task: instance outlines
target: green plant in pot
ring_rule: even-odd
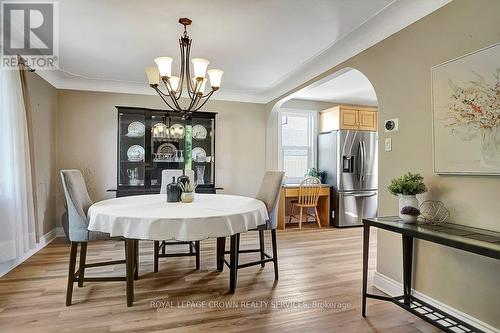
[[[404,207],[413,207],[417,209],[419,208],[419,204],[416,195],[427,192],[427,188],[424,182],[424,178],[419,174],[415,174],[408,172],[408,173],[398,178],[392,179],[388,187],[387,188],[391,194],[399,196],[399,217],[403,219],[405,217],[401,210]]]
[[[182,192],[181,197],[181,201],[184,203],[190,203],[194,201],[194,193],[196,186],[193,186],[190,180],[185,183],[180,183],[180,187]]]
[[[326,172],[324,171],[322,171],[316,168],[311,168],[307,170],[306,176],[319,178],[320,179],[323,184],[325,180]]]

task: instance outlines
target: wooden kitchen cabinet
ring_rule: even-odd
[[[377,131],[377,125],[378,115],[377,108],[362,106],[352,106],[340,105],[335,107],[321,111],[320,112],[320,132],[327,132],[340,129],[353,130]]]

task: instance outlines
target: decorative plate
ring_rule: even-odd
[[[161,145],[160,145],[157,150],[157,154],[162,154],[166,160],[167,159],[172,158],[174,155],[176,150],[177,150],[175,146],[173,144],[169,143],[165,143]]]
[[[207,135],[207,131],[205,127],[201,125],[198,124],[198,125],[193,126],[192,131],[192,137],[195,139],[201,140],[206,139]]]
[[[136,121],[135,121],[128,125],[128,132],[126,135],[126,136],[131,137],[140,137],[144,136],[145,132],[145,126],[143,123]]]
[[[154,125],[152,129],[152,134],[153,138],[168,138],[169,136],[169,131],[170,133],[168,126],[163,123],[158,123]]]
[[[199,147],[193,148],[191,153],[193,161],[198,162],[205,162],[206,160],[206,152],[203,148]]]
[[[180,124],[173,124],[170,128],[170,138],[179,139],[185,138],[184,137],[184,126]]]
[[[134,162],[143,161],[145,152],[143,147],[139,145],[133,145],[128,149],[127,154],[128,160]]]

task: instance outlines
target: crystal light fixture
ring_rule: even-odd
[[[190,52],[192,39],[188,36],[186,28],[193,22],[187,18],[180,18],[178,22],[184,26],[184,32],[179,40],[181,60],[179,77],[172,75],[172,64],[174,59],[170,57],[157,57],[154,61],[157,67],[148,67],[145,69],[150,86],[154,89],[167,105],[170,109],[184,113],[191,113],[200,110],[205,104],[216,90],[220,88],[223,72],[221,69],[207,69],[210,62],[206,59],[200,58],[194,58],[190,60]],[[184,89],[188,92],[185,97],[189,99],[188,105],[182,106],[179,103]],[[159,86],[161,80],[164,84],[167,92],[163,92]],[[209,92],[205,94],[205,87],[208,81],[211,87]],[[193,71],[193,77],[191,73],[190,63],[192,63]],[[208,73],[208,78],[205,77]]]

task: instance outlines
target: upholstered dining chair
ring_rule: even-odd
[[[299,187],[299,193],[298,200],[292,201],[292,206],[291,211],[289,217],[289,224],[293,218],[297,218],[294,213],[296,207],[300,208],[300,213],[298,218],[299,222],[299,229],[301,229],[302,225],[303,212],[305,211],[306,223],[308,222],[308,217],[312,217],[316,221],[319,228],[321,228],[321,223],[317,209],[318,203],[321,187],[321,179],[314,177],[308,177],[302,181]],[[309,214],[309,209],[314,209],[314,214]]]
[[[89,282],[126,281],[126,277],[101,277],[87,278],[84,276],[86,268],[127,263],[126,260],[119,260],[87,264],[86,260],[87,246],[88,242],[103,240],[118,240],[121,238],[112,238],[109,234],[91,231],[88,230],[88,224],[87,213],[89,208],[93,203],[88,193],[82,174],[79,170],[61,170],[60,173],[68,210],[68,237],[71,243],[66,300],[66,306],[70,306],[72,302],[73,286],[76,281],[78,283],[78,287],[82,287],[84,282]],[[128,249],[128,255],[132,253],[135,257],[134,278],[138,280],[138,253],[137,242],[134,242],[134,249]],[[79,269],[75,271],[78,246],[80,247]],[[124,250],[127,258],[127,249]]]
[[[192,241],[167,241],[164,240],[160,241],[154,241],[154,272],[158,272],[159,264],[159,258],[172,257],[176,257],[195,256],[196,264],[196,270],[200,270],[200,241],[190,242]],[[173,177],[177,178],[182,175],[182,170],[178,169],[164,169],[162,172],[161,185],[160,194],[167,194],[167,185],[171,182]],[[189,245],[189,252],[173,253],[167,253],[167,247],[172,245]],[[190,181],[194,181],[194,170],[185,170],[185,175],[189,177]]]
[[[279,279],[278,266],[277,241],[276,233],[279,197],[284,177],[284,172],[278,171],[267,171],[265,174],[259,190],[255,199],[261,200],[266,206],[268,212],[269,218],[264,224],[250,231],[258,231],[259,235],[259,249],[248,249],[240,250],[240,235],[238,234],[236,238],[236,262],[234,276],[234,285],[230,285],[230,292],[234,292],[236,287],[236,280],[237,270],[243,268],[258,265],[265,267],[266,262],[273,262],[274,266],[275,280]],[[224,256],[231,252],[225,250],[225,238],[217,238],[217,267],[219,271],[223,271],[223,266],[227,263]],[[260,260],[239,264],[239,253],[252,253],[260,253]],[[272,242],[272,257],[265,252],[264,230],[270,230]]]

